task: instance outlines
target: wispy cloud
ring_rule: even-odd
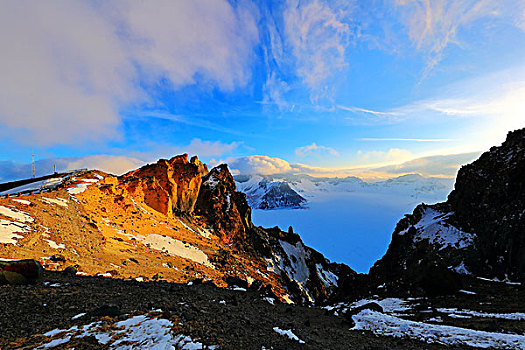
[[[390,124],[399,122],[404,119],[404,112],[395,110],[383,111],[379,111],[358,107],[353,106],[349,106],[337,105],[336,108],[344,111],[349,112],[353,115],[346,116],[345,119],[354,123],[359,124]]]
[[[295,154],[299,157],[306,157],[313,154],[329,154],[333,156],[338,156],[339,154],[336,150],[330,147],[325,146],[321,145],[317,145],[315,142],[311,144],[306,146],[296,148]]]
[[[216,123],[210,122],[209,119],[204,119],[199,117],[191,116],[191,117],[178,114],[173,114],[168,112],[160,111],[147,111],[145,112],[134,113],[132,116],[127,116],[126,119],[134,119],[138,118],[146,120],[152,118],[166,120],[182,124],[193,126],[199,128],[211,130],[234,135],[244,135],[244,133],[237,130],[225,127],[220,125]]]
[[[291,46],[292,52],[296,59],[297,74],[303,82],[311,91],[310,97],[313,103],[322,98],[331,97],[333,93],[332,88],[328,83],[336,74],[347,66],[345,54],[351,35],[351,29],[345,17],[347,14],[339,2],[328,2],[317,0],[306,2],[300,2],[296,0],[289,0],[284,15],[285,32],[288,42]]]
[[[523,16],[524,0],[420,0],[397,0],[394,4],[400,10],[401,20],[407,30],[410,40],[417,49],[428,54],[427,63],[421,78],[423,81],[443,59],[445,49],[452,44],[462,46],[460,32],[477,21],[504,18],[508,23],[522,27],[522,23],[518,18]],[[518,11],[512,12],[508,9],[517,7]]]
[[[460,166],[471,162],[477,158],[482,152],[471,152],[469,153],[447,155],[438,155],[414,159],[400,164],[385,166],[374,169],[375,171],[388,173],[389,174],[397,174],[418,173],[427,176],[451,177],[455,176]]]
[[[357,153],[361,160],[368,163],[370,162],[374,163],[397,162],[401,161],[405,161],[414,157],[409,150],[396,148],[392,148],[387,151],[376,151],[378,150],[370,151],[358,151]]]
[[[350,15],[352,11],[353,2],[343,1],[309,0],[305,1],[293,0],[287,0],[285,4],[280,7],[279,11],[272,12],[273,17],[266,21],[267,38],[264,47],[267,69],[267,80],[264,86],[264,98],[266,102],[274,101],[281,110],[288,110],[286,95],[295,91],[304,89],[308,91],[310,103],[318,104],[328,100],[331,105],[334,97],[337,78],[348,67],[347,56],[347,49],[353,38],[355,29],[351,27]]]
[[[379,116],[398,116],[402,114],[399,112],[393,111],[389,111],[385,112],[368,109],[357,107],[349,106],[351,107],[341,105],[337,105],[337,108],[347,111],[355,113],[364,113]]]
[[[372,141],[370,142],[377,141],[392,141],[411,142],[444,142],[455,141],[452,139],[430,139],[410,138],[360,138],[356,140],[363,141]]]

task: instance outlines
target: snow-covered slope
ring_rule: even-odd
[[[273,181],[271,177],[257,175],[247,176],[240,175],[235,177],[237,188],[240,191],[245,193],[251,208],[256,209],[298,208],[301,208],[306,203],[306,199],[297,193],[290,185],[289,181]]]

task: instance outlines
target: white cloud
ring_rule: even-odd
[[[131,157],[110,155],[93,155],[69,160],[65,166],[63,165],[61,170],[72,170],[86,168],[91,170],[94,169],[103,171],[111,174],[120,175],[132,170],[136,169],[145,164],[144,161]]]
[[[388,173],[393,175],[398,174],[417,173],[426,176],[454,177],[461,165],[469,163],[476,159],[480,154],[480,152],[469,153],[446,155],[442,155],[432,156],[414,159],[400,164],[386,166],[374,169],[375,171]]]
[[[291,172],[292,168],[288,162],[282,159],[268,156],[255,155],[251,156],[238,158],[227,160],[226,162],[233,173],[248,174],[262,174],[267,175]]]
[[[358,155],[363,161],[368,162],[380,163],[383,162],[404,161],[412,157],[410,151],[403,149],[393,148],[386,151],[358,151]]]
[[[339,154],[335,149],[325,146],[321,145],[317,145],[315,142],[310,145],[305,146],[297,148],[295,152],[295,154],[299,157],[305,157],[314,154],[329,154],[333,156],[338,156]]]
[[[437,97],[430,99],[418,101],[396,109],[402,113],[406,121],[423,119],[432,117],[436,120],[452,122],[456,120],[470,120],[462,135],[462,142],[471,149],[484,149],[503,141],[508,131],[525,127],[525,67],[517,69],[512,69],[507,72],[500,72],[490,76],[467,82],[463,82],[452,88],[448,89],[448,96],[443,98]],[[466,92],[475,91],[475,93],[466,94]]]
[[[3,137],[10,136],[22,143],[44,145],[67,143],[72,144],[118,137],[121,118],[118,110],[133,103],[149,103],[151,98],[142,87],[166,82],[175,88],[196,83],[198,75],[200,86],[218,88],[226,92],[246,85],[250,78],[254,47],[259,38],[253,9],[244,1],[233,6],[225,0],[181,1],[168,1],[64,2],[56,1],[36,2],[22,1],[5,1],[0,4],[0,75],[2,79],[0,86],[0,121]]]
[[[316,104],[326,101],[333,103],[337,79],[347,67],[347,48],[354,34],[350,23],[350,16],[354,1],[324,0],[288,0],[281,6],[275,6],[278,10],[266,10],[264,26],[266,37],[264,49],[267,76],[263,91],[264,96],[263,100],[266,104],[275,103],[281,111],[290,109],[288,100],[295,90],[306,88],[309,93],[310,102]]]

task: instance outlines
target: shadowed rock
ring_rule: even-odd
[[[40,280],[41,281],[43,268],[39,262],[33,259],[24,259],[22,260],[0,260],[0,284],[33,284]]]

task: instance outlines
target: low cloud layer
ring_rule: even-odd
[[[291,164],[283,159],[265,156],[254,156],[231,159],[226,162],[235,174],[261,174],[268,175],[284,173],[299,174],[306,174],[314,176],[340,177],[349,176],[357,176],[367,180],[377,180],[394,177],[411,173],[417,173],[424,176],[441,177],[446,177],[450,178],[455,176],[460,166],[471,162],[479,156],[480,152],[447,155],[442,155],[419,158],[398,164],[380,167],[329,168],[321,167],[315,167],[303,164]]]

